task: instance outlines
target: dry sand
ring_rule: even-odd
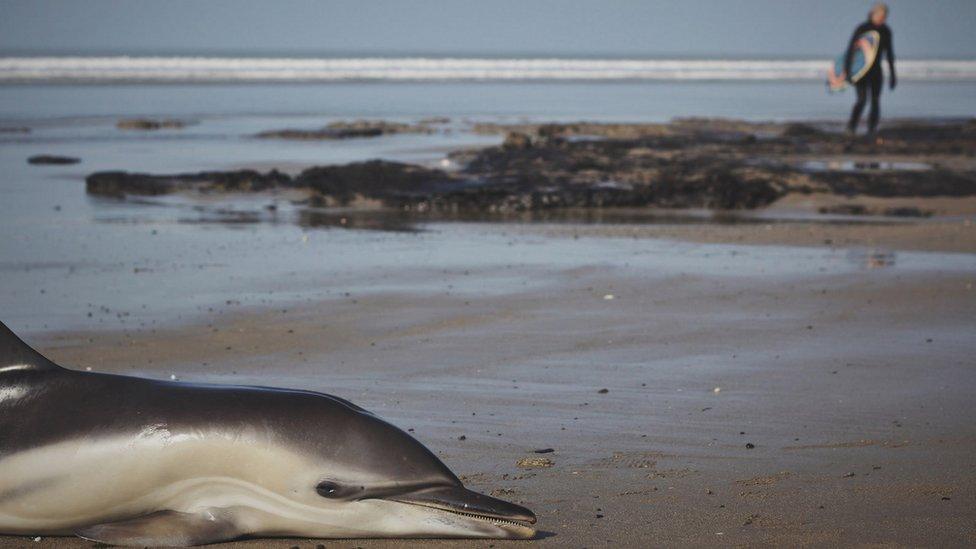
[[[252,309],[166,330],[53,334],[35,342],[53,359],[77,368],[197,381],[274,384],[320,390],[343,396],[414,432],[472,487],[528,506],[538,514],[540,535],[536,541],[256,540],[231,543],[225,547],[464,547],[831,546],[963,546],[976,544],[976,272],[886,268],[883,263],[845,274],[813,272],[800,276],[654,275],[595,266],[561,271],[544,287],[492,297],[395,293],[345,297],[283,310]],[[91,547],[93,543],[71,538],[50,538],[37,545],[27,538],[0,537],[2,547]],[[515,462],[550,447],[553,467],[522,470]],[[823,231],[810,244],[844,237]],[[471,277],[497,275],[472,269]]]

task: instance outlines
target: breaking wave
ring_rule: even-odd
[[[683,80],[823,80],[831,63],[826,60],[700,60],[660,59],[541,59],[441,58],[287,58],[145,57],[112,56],[108,57],[0,57],[0,82],[47,82],[70,81],[108,82],[263,82],[286,81],[302,82],[375,81],[589,81],[639,80],[658,81]],[[898,63],[899,77],[903,79],[923,79],[947,81],[976,81],[976,60],[905,60]]]

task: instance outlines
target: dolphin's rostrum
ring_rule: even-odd
[[[28,346],[0,322],[0,533],[27,535],[75,535],[109,544],[139,546],[189,546],[244,537],[285,536],[336,538],[371,537],[417,537],[528,538],[534,535],[535,516],[526,508],[468,490],[440,460],[408,434],[343,399],[315,392],[257,387],[190,384],[69,370],[58,366]]]

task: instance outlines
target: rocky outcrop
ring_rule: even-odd
[[[920,171],[902,171],[898,172],[884,171],[868,171],[861,173],[850,173],[842,171],[825,172],[817,174],[816,178],[827,186],[832,193],[848,196],[862,195],[881,197],[896,197],[919,196],[923,197],[950,196],[960,197],[976,195],[976,172],[958,172],[939,169]]]
[[[398,203],[402,200],[419,197],[423,197],[453,189],[462,184],[458,180],[441,171],[403,163],[376,160],[336,166],[325,166],[309,168],[300,173],[294,182],[295,186],[309,189],[321,196],[326,197],[344,205],[359,197]]]
[[[976,196],[976,173],[970,167],[972,162],[955,162],[949,166],[916,162],[912,169],[888,168],[898,163],[868,162],[866,170],[850,162],[838,162],[852,149],[867,157],[892,151],[967,151],[952,157],[958,160],[976,150],[976,125],[970,122],[948,124],[889,126],[879,140],[852,140],[814,125],[776,125],[690,119],[667,125],[629,125],[567,124],[519,125],[497,146],[454,153],[450,156],[462,168],[456,173],[396,162],[375,161],[309,168],[293,178],[273,171],[266,173],[245,170],[175,175],[158,175],[100,172],[88,177],[89,193],[110,196],[180,192],[250,192],[285,187],[305,190],[314,205],[358,205],[360,200],[403,211],[502,212],[581,208],[632,207],[656,206],[674,208],[748,209],[763,207],[789,193],[825,192],[849,196]],[[831,160],[817,160],[818,169],[807,167],[815,157]]]
[[[932,123],[906,122],[892,124],[883,129],[876,139],[854,139],[814,124],[759,124],[724,120],[688,119],[669,124],[599,124],[587,123],[496,126],[510,131],[501,146],[457,153],[451,156],[470,176],[494,182],[518,182],[529,187],[557,186],[566,190],[604,185],[624,186],[633,204],[645,203],[670,207],[759,208],[787,193],[818,191],[845,195],[896,196],[976,196],[976,173],[963,162],[951,168],[935,165],[930,169],[847,169],[838,161],[822,162],[833,169],[807,170],[795,157],[837,159],[853,153],[861,156],[939,154],[959,158],[976,154],[976,121]]]
[[[309,130],[299,129],[287,129],[266,131],[255,134],[255,137],[263,139],[309,140],[323,140],[377,137],[383,135],[382,131],[373,129],[353,130],[343,130],[326,128]]]
[[[131,195],[160,195],[186,191],[193,191],[205,193],[216,192],[256,192],[291,185],[292,181],[290,177],[274,170],[264,173],[251,170],[239,170],[226,172],[203,172],[187,174],[165,175],[156,175],[118,171],[95,172],[86,178],[86,190],[89,194],[119,198]]]
[[[823,206],[818,209],[819,213],[828,214],[853,216],[874,215],[882,215],[890,217],[924,218],[933,216],[932,210],[924,210],[920,208],[912,206],[883,208],[885,209],[871,208],[862,204],[851,203],[853,204],[841,204],[830,206]]]
[[[430,133],[434,131],[428,124],[422,123],[414,125],[394,122],[369,120],[358,120],[356,121],[342,121],[334,122],[321,129],[286,129],[261,132],[254,136],[258,138],[270,138],[300,140],[323,140],[379,137],[379,136],[405,133]]]
[[[132,119],[121,119],[116,124],[117,128],[123,130],[136,130],[147,131],[163,129],[182,129],[186,124],[184,121],[172,119],[164,119],[160,120],[140,118],[134,118]]]
[[[502,144],[502,147],[507,150],[521,150],[530,148],[532,145],[532,140],[530,136],[524,133],[518,132],[509,132],[506,136]]]
[[[27,163],[34,165],[68,165],[77,164],[82,161],[78,158],[65,156],[51,155],[36,155],[28,158]]]

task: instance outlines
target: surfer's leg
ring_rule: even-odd
[[[877,128],[880,117],[880,96],[883,85],[883,80],[879,74],[878,77],[871,79],[870,87],[871,95],[871,106],[869,116],[869,133],[873,134]]]
[[[848,126],[848,131],[851,133],[855,133],[860,120],[867,97],[867,84],[863,79],[856,84],[857,98],[852,110]]]

